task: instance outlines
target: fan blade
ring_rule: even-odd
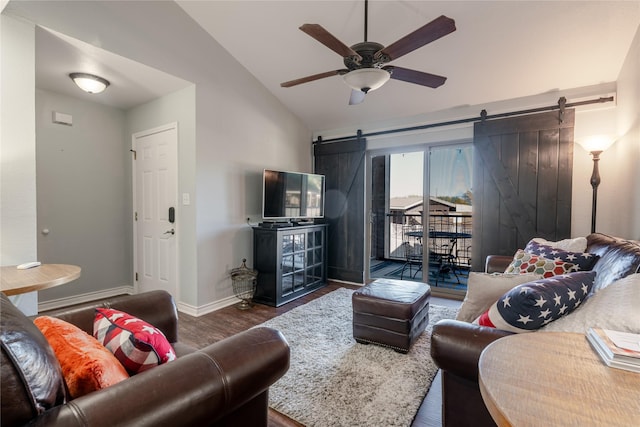
[[[455,21],[443,15],[420,28],[377,52],[375,56],[377,58],[383,55],[386,57],[384,62],[389,62],[440,38],[456,30]]]
[[[399,80],[407,82],[421,85],[433,88],[436,88],[444,84],[447,78],[442,76],[431,74],[409,69],[393,66],[387,66],[383,68],[391,73],[391,79]]]
[[[362,60],[361,56],[356,52],[347,46],[330,33],[319,24],[305,24],[298,28],[327,47],[343,57],[355,57],[358,61]]]
[[[336,70],[317,74],[305,77],[290,81],[281,83],[280,87],[290,87],[301,84],[333,76],[338,75],[346,74],[349,70],[345,69],[339,69],[341,70]]]
[[[366,93],[358,90],[352,89],[349,102],[349,105],[356,105],[361,103],[365,100]]]

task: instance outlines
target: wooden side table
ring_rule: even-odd
[[[592,348],[583,334],[537,332],[520,334],[502,338],[489,345],[482,353],[479,363],[479,382],[481,394],[490,413],[499,426],[640,426],[640,374],[606,366]]]
[[[23,270],[17,269],[17,266],[9,266],[1,267],[0,274],[0,290],[8,296],[46,289],[64,284],[74,280],[80,277],[81,270],[80,266],[60,264],[43,264],[37,267]]]

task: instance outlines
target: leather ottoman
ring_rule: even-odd
[[[353,320],[353,336],[358,343],[366,344],[372,343],[388,347],[402,353],[407,353],[412,345],[425,329],[428,323],[430,288],[427,284],[416,282],[387,279],[377,279],[354,292],[352,296]]]

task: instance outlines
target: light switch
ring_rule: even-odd
[[[182,201],[183,205],[190,205],[190,197],[189,193],[183,193],[182,196]]]

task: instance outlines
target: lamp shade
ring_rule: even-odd
[[[86,92],[94,94],[100,93],[104,91],[110,84],[110,82],[103,78],[91,74],[85,73],[70,73],[69,76],[79,88]]]
[[[600,152],[604,151],[608,148],[614,143],[616,139],[612,135],[595,135],[583,138],[576,141],[579,144],[587,151],[590,152],[598,151]]]
[[[353,70],[343,76],[345,83],[353,89],[367,93],[380,87],[390,79],[390,72],[377,68],[363,68],[361,69]]]

